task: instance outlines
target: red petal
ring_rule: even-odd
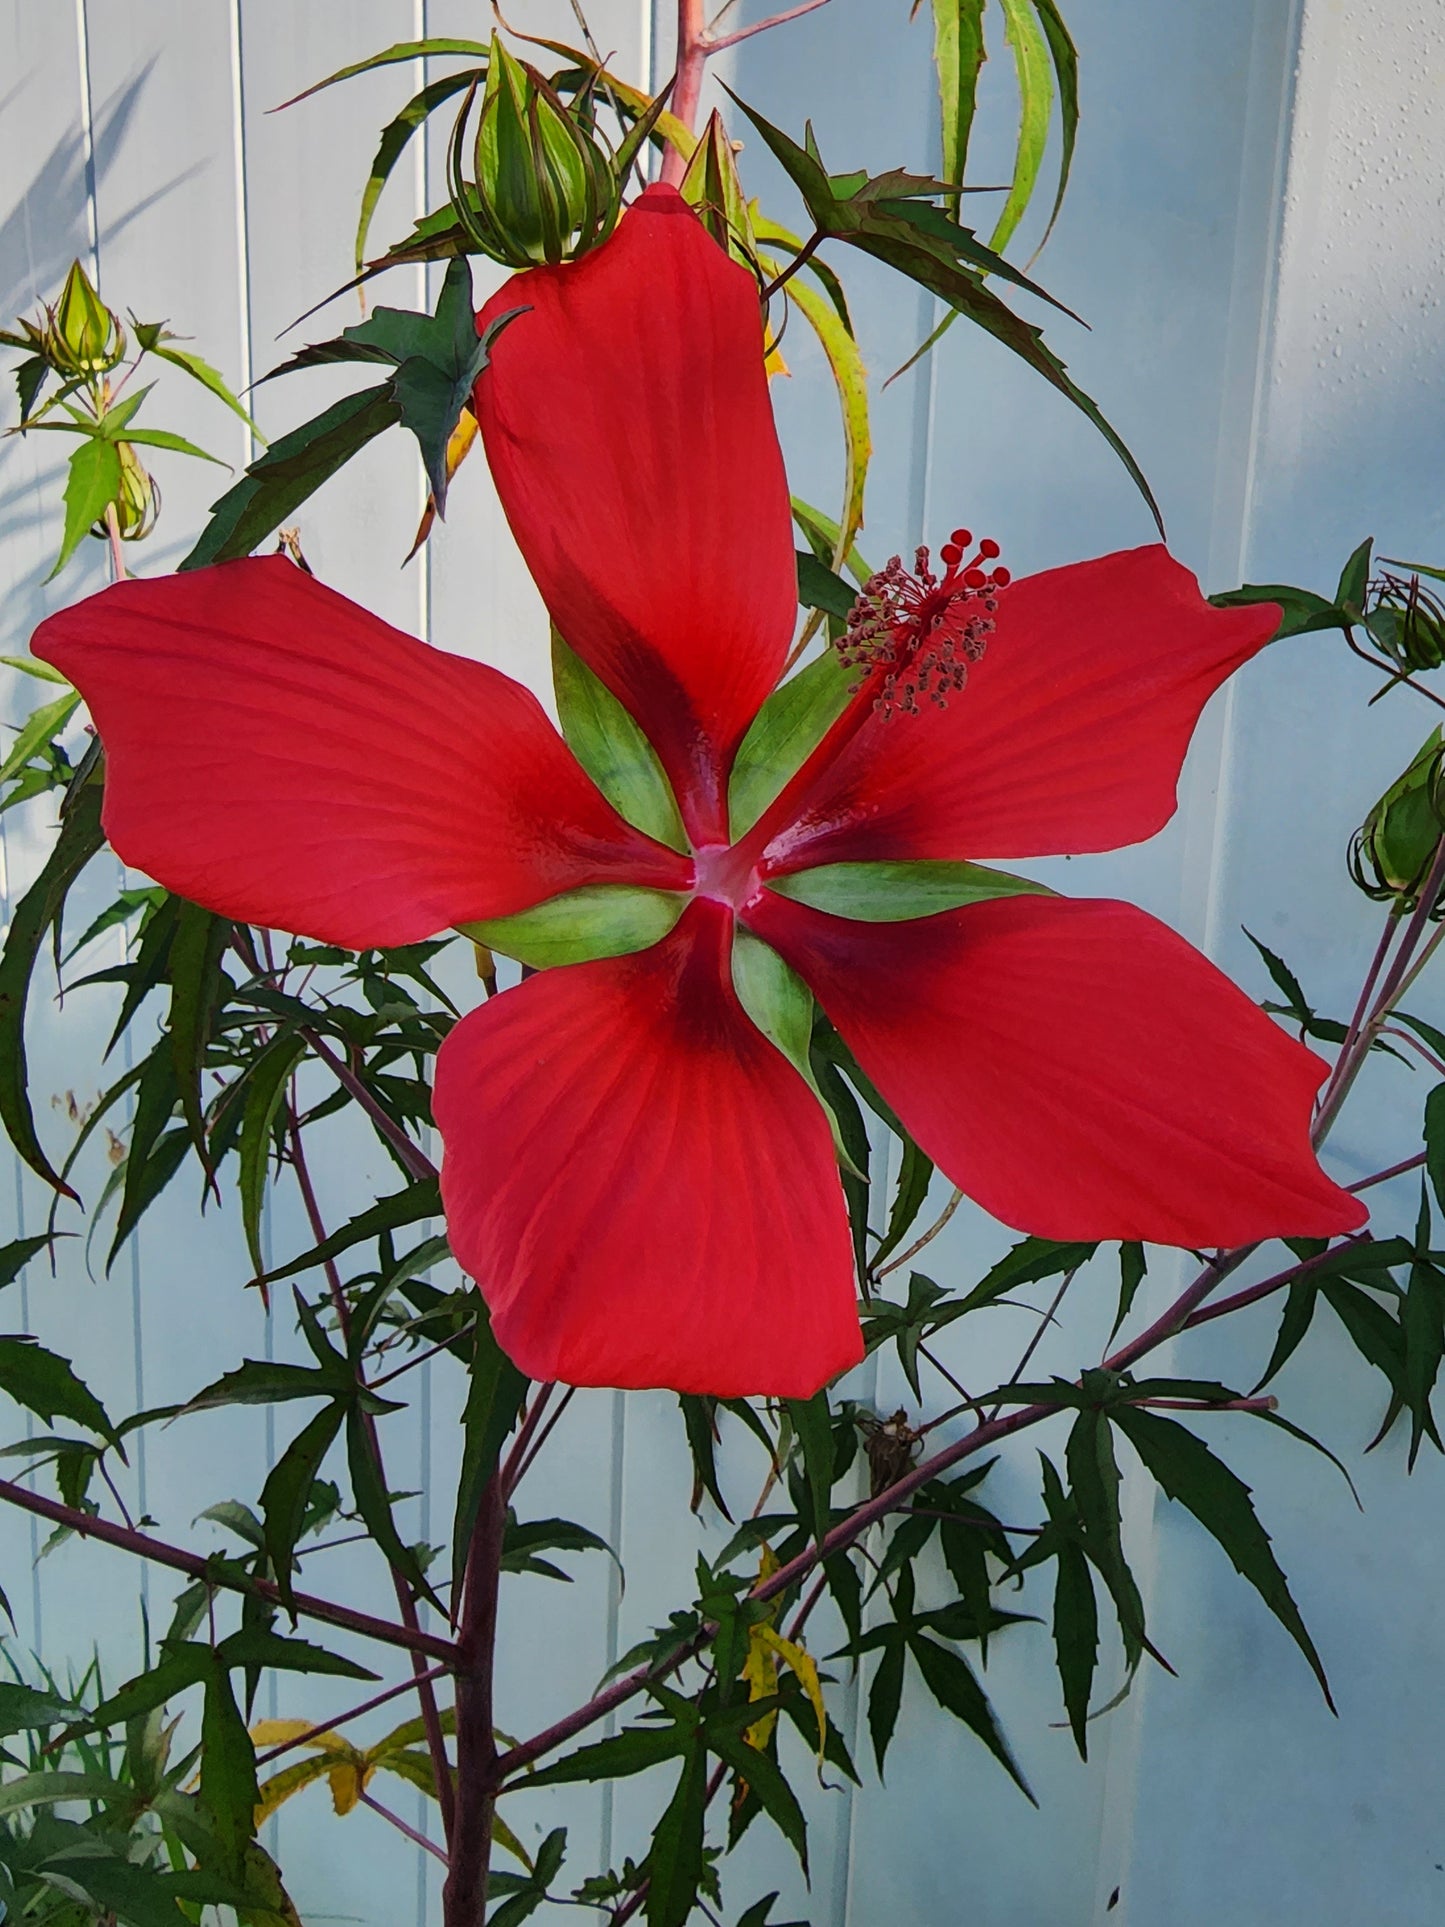
[[[116,585],[45,621],[31,646],[81,688],[106,748],[105,827],[120,857],[170,889],[227,916],[357,948],[417,941],[455,923],[509,914],[567,889],[602,880],[687,888],[689,865],[625,825],[591,784],[528,691],[492,669],[441,652],[402,634],[277,556]]]
[[[445,1145],[441,1182],[453,1252],[485,1292],[499,1342],[527,1373],[574,1384],[805,1397],[862,1357],[847,1220],[826,1118],[799,1075],[742,1013],[728,975],[730,919],[715,906],[699,902],[664,942],[636,956],[546,971],[464,1018],[443,1045],[438,1060],[433,1111]]]
[[[1199,713],[1214,689],[1273,636],[1281,614],[1274,604],[1218,611],[1203,600],[1193,576],[1157,544],[1024,578],[1004,590],[985,655],[944,711],[927,704],[921,716],[872,717],[805,798],[799,821],[773,844],[788,865],[882,858],[1003,859],[1109,850],[1154,835],[1174,812],[1180,767]]]
[[[833,918],[768,893],[747,919],[806,977],[865,1070],[946,1175],[994,1215],[1019,1230],[1061,1240],[1137,1239],[1195,1247],[1236,1245],[1272,1236],[1329,1234],[1358,1228],[1368,1211],[1323,1174],[1308,1143],[1311,1102],[1326,1069],[1175,933],[1131,905],[1031,897],[996,900],[910,923],[866,924]]]
[[[529,271],[509,281],[480,313],[479,328],[510,308],[530,308],[501,333],[474,396],[495,483],[519,546],[562,634],[632,712],[658,749],[697,840],[726,840],[723,800],[731,755],[783,666],[796,615],[796,576],[787,487],[767,390],[756,283],[717,246],[674,190],[657,186],[644,193],[607,243],[575,264]]]

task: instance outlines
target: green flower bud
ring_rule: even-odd
[[[116,444],[121,470],[120,489],[113,502],[122,539],[132,541],[145,539],[152,531],[158,518],[161,504],[160,491],[154,477],[144,468],[132,444],[122,441]],[[92,534],[102,539],[108,536],[107,523],[103,520],[93,524]]]
[[[462,163],[473,98],[470,92],[453,132],[447,165],[453,206],[460,223],[479,250],[513,268],[560,262],[585,253],[610,235],[621,209],[620,183],[611,156],[594,122],[587,94],[567,104],[538,71],[512,57],[494,33],[472,153],[474,178],[467,180]]]
[[[1435,669],[1445,664],[1445,608],[1436,596],[1422,586],[1418,573],[1403,577],[1386,572],[1370,584],[1369,606],[1362,620],[1372,640],[1403,674],[1422,669]]]
[[[1393,901],[1399,914],[1413,909],[1445,831],[1445,739],[1437,726],[1407,769],[1376,803],[1351,841],[1348,862],[1353,881],[1376,901]],[[1445,903],[1432,914],[1445,914]]]
[[[87,375],[102,374],[114,368],[124,357],[127,347],[126,334],[117,316],[103,304],[78,259],[71,267],[58,303],[49,311],[44,353],[53,366],[62,373]]]

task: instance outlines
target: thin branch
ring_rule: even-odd
[[[740,28],[727,35],[714,38],[709,34],[706,43],[708,54],[715,54],[757,35],[814,11],[827,4],[829,0],[802,0],[802,3],[754,24]]]
[[[875,1272],[874,1276],[880,1279],[908,1263],[943,1231],[963,1200],[964,1194],[961,1188],[956,1187],[946,1206],[936,1221],[908,1249]]]
[[[363,1788],[359,1793],[360,1802],[378,1814],[409,1839],[436,1858],[444,1866],[449,1865],[447,1854],[432,1841],[368,1793]]]
[[[378,1131],[392,1147],[408,1171],[416,1179],[436,1179],[439,1170],[387,1112],[364,1082],[341,1057],[333,1051],[319,1033],[308,1027],[299,1027],[297,1034],[326,1065],[371,1119]]]
[[[450,1669],[439,1665],[390,1687],[366,1701],[334,1717],[320,1723],[256,1756],[256,1765],[260,1767],[295,1749],[321,1737],[404,1694],[415,1690],[420,1680],[433,1681]]]
[[[94,1539],[176,1571],[215,1589],[253,1595],[290,1607],[272,1582],[219,1567],[214,1561],[43,1496],[13,1482],[0,1480],[0,1503],[8,1503],[84,1537]],[[296,1614],[438,1661],[449,1667],[455,1664],[458,1649],[451,1641],[297,1591],[293,1596]]]
[[[449,1338],[438,1343],[409,1358],[402,1364],[382,1376],[368,1380],[368,1389],[374,1391],[390,1383],[419,1366],[428,1362],[441,1352],[449,1349],[460,1338],[470,1334],[475,1328],[475,1321],[471,1321],[452,1334]]]
[[[1427,1154],[1422,1152],[1345,1187],[1350,1193],[1358,1193],[1400,1175],[1421,1167],[1427,1162]]]

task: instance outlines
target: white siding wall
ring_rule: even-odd
[[[1445,446],[1443,18],[1433,0],[1074,1],[1086,110],[1074,186],[1040,274],[1095,330],[1049,325],[1073,370],[1133,445],[1162,498],[1175,550],[1218,588],[1247,577],[1330,585],[1343,554],[1371,530],[1396,554],[1441,557],[1440,447]],[[1088,1770],[1073,1758],[1042,1627],[997,1642],[988,1681],[1043,1805],[1036,1815],[956,1728],[910,1697],[884,1792],[817,1794],[812,1900],[759,1828],[728,1912],[779,1883],[819,1927],[1204,1923],[1411,1927],[1440,1913],[1445,1876],[1434,1767],[1444,1679],[1438,1465],[1427,1460],[1409,1484],[1393,1441],[1364,1466],[1361,1517],[1328,1467],[1238,1423],[1227,1444],[1251,1480],[1334,1679],[1342,1717],[1332,1722],[1285,1639],[1193,1527],[1133,1493],[1133,1540],[1177,1681],[1157,1674],[1097,1728]],[[96,257],[109,300],[170,321],[239,383],[275,364],[279,330],[348,271],[356,198],[380,125],[415,75],[395,68],[277,116],[267,109],[341,63],[419,33],[483,33],[485,9],[459,0],[0,0],[0,316],[52,294],[72,256]],[[1361,722],[1368,680],[1332,641],[1280,644],[1241,676],[1200,729],[1177,822],[1145,850],[1068,865],[1067,888],[1128,896],[1172,921],[1260,993],[1241,922],[1284,951],[1326,1008],[1346,1002],[1374,936],[1340,863],[1349,830],[1425,729],[1401,702]],[[1062,401],[962,327],[934,360],[879,396],[867,553],[882,556],[965,520],[1000,537],[1011,567],[1030,569],[1149,539],[1147,515],[1109,453]],[[628,1576],[621,1602],[597,1568],[572,1589],[518,1582],[504,1639],[499,1717],[524,1732],[561,1713],[686,1588],[691,1552],[678,1526],[688,1487],[670,1399],[579,1398],[531,1507],[587,1519],[616,1541]],[[75,1242],[9,1296],[9,1326],[56,1336],[115,1409],[169,1401],[248,1354],[291,1345],[286,1318],[263,1319],[230,1207],[199,1224],[179,1185],[106,1278]],[[306,509],[306,550],[322,577],[400,625],[538,680],[545,626],[477,463],[461,476],[448,523],[420,564],[398,567],[421,495],[412,458],[388,439]],[[790,129],[809,111],[834,165],[928,164],[933,120],[925,29],[899,0],[834,0],[828,10],[740,51],[732,73],[743,94]],[[139,1652],[138,1572],[72,1543],[34,1567],[37,1534],[0,1513],[0,1574],[28,1644],[59,1666],[99,1648],[114,1678]],[[282,1816],[280,1846],[302,1913],[390,1926],[438,1918],[428,1866],[364,1813],[337,1823],[316,1793]],[[153,1434],[133,1468],[127,1497],[176,1537],[216,1498],[253,1495],[288,1416],[238,1411]],[[100,547],[48,587],[60,471],[52,443],[0,442],[0,652],[18,652],[42,612],[103,580]],[[1283,1381],[1295,1414],[1355,1460],[1376,1416],[1352,1356],[1315,1337]],[[835,490],[837,439],[827,378],[796,329],[777,403],[798,488],[824,502]],[[62,1147],[69,1129],[49,1101],[94,1097],[102,1000],[82,994],[64,1016],[38,1011],[32,1053],[42,1128]],[[575,1876],[640,1847],[655,1788],[627,1782],[616,1795],[537,1796],[525,1824],[572,1826]],[[454,1456],[455,1388],[439,1374],[419,1412],[384,1430],[393,1486],[445,1485]],[[869,365],[881,379],[931,325],[930,305],[884,275],[850,274]],[[1351,1176],[1408,1153],[1413,1126],[1368,1085],[1334,1155]],[[216,484],[192,465],[158,458],[168,511],[148,568],[178,559]],[[249,454],[240,424],[176,378],[155,416],[239,465]],[[645,73],[654,60],[649,0],[596,0],[591,23],[624,72]],[[1111,1309],[1105,1278],[1051,1339],[1041,1365],[1070,1370],[1099,1343]],[[358,1134],[336,1137],[321,1180],[335,1216],[383,1165]],[[969,1374],[1008,1370],[1029,1327],[1006,1312],[969,1323]],[[1238,1377],[1267,1341],[1269,1317],[1188,1348],[1190,1367]],[[283,428],[327,399],[324,372],[259,392],[261,424]],[[313,1583],[386,1608],[385,1576],[347,1549]],[[980,1215],[960,1215],[936,1266],[977,1266],[1005,1242]],[[4,818],[4,886],[12,902],[44,855],[37,838]],[[6,1179],[0,1238],[41,1223],[46,1201],[18,1174]],[[426,197],[422,152],[387,195],[379,232],[394,233]],[[1032,1503],[1036,1462],[1026,1446],[994,1476],[1002,1515]],[[1007,154],[1007,88],[981,132],[980,179]],[[569,35],[567,0],[518,0],[519,25]],[[279,1709],[319,1716],[345,1699],[309,1682]],[[284,1198],[268,1229],[279,1257],[305,1235]],[[163,1627],[173,1587],[151,1577],[151,1619]],[[99,1152],[82,1175],[93,1198],[107,1169]],[[419,299],[403,273],[384,299]]]

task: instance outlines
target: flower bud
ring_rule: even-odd
[[[85,375],[103,374],[118,365],[127,351],[126,334],[117,316],[103,304],[78,259],[72,265],[57,305],[49,310],[44,352],[51,364],[62,373]]]
[[[1413,572],[1408,578],[1386,572],[1370,584],[1368,609],[1362,618],[1372,640],[1404,675],[1416,670],[1440,668],[1445,662],[1445,608],[1437,597],[1422,585],[1419,575]]]
[[[1348,862],[1353,881],[1376,901],[1393,901],[1399,914],[1413,909],[1445,831],[1445,739],[1437,726],[1407,769],[1376,803],[1351,841]],[[1445,902],[1434,913],[1445,914]]]
[[[120,489],[113,502],[122,540],[143,540],[152,532],[160,511],[160,491],[154,477],[144,468],[131,444],[123,441],[116,444],[121,470]],[[104,539],[109,533],[104,520],[93,525],[91,533]]]
[[[468,181],[461,166],[471,108],[470,93],[452,133],[448,167],[453,206],[460,224],[481,251],[513,268],[560,262],[587,252],[610,235],[621,209],[620,183],[609,152],[597,130],[585,92],[568,105],[537,70],[513,58],[494,33],[472,154],[474,178]]]

